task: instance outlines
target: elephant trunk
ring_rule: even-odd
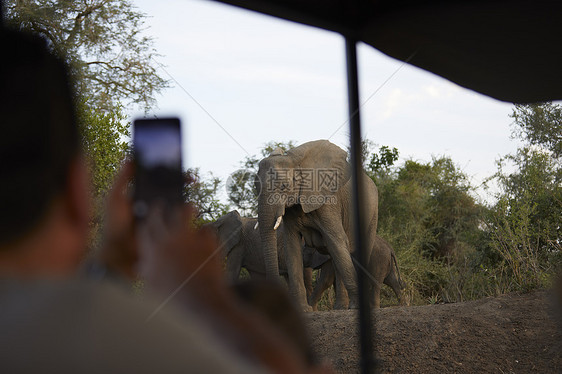
[[[258,218],[260,234],[264,254],[266,277],[273,280],[280,280],[279,272],[278,253],[278,239],[277,232],[275,228],[278,218],[282,216],[278,213],[276,214],[275,209],[269,209],[269,211],[264,211],[259,208]]]
[[[265,233],[261,234],[262,242],[264,246],[264,255],[266,271],[266,275],[268,279],[278,280],[279,276],[279,266],[278,261],[277,242],[277,238],[276,234],[272,229],[268,229]]]

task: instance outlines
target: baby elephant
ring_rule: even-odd
[[[400,304],[404,304],[401,290],[405,287],[401,279],[394,251],[390,244],[377,235],[374,245],[373,251],[367,267],[371,273],[366,274],[368,287],[368,291],[372,298],[371,305],[375,308],[380,308],[380,291],[383,283],[391,287],[399,300]],[[346,302],[344,301],[347,297],[345,288],[337,278],[333,266],[326,266],[330,263],[326,263],[322,267],[316,286],[309,298],[309,303],[313,308],[313,310],[317,310],[317,305],[324,291],[334,284],[336,294],[337,308],[346,307]]]
[[[234,210],[221,217],[214,222],[203,225],[215,230],[222,251],[222,255],[227,258],[226,263],[226,272],[227,278],[231,283],[235,283],[239,278],[241,268],[245,268],[253,279],[262,279],[266,277],[264,252],[259,231],[259,227],[256,227],[257,222],[257,218],[241,217],[237,210]],[[277,231],[279,248],[278,248],[280,275],[287,275],[284,254],[283,225],[281,225]],[[319,268],[322,264],[331,258],[314,251],[315,253],[305,258],[304,267]]]

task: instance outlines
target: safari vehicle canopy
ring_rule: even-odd
[[[558,46],[561,34],[562,3],[553,1],[458,0],[217,0],[221,2],[342,34],[346,42],[351,147],[355,196],[354,201],[356,236],[355,248],[362,263],[366,263],[361,250],[363,243],[359,230],[361,215],[359,200],[361,195],[356,182],[362,165],[360,159],[361,132],[356,53],[356,42],[364,42],[390,56],[432,72],[464,87],[499,100],[516,103],[528,103],[562,99],[562,52]],[[371,313],[362,291],[364,282],[362,273],[358,272],[358,284],[361,295],[360,308],[362,372],[369,372],[376,367],[373,357]]]

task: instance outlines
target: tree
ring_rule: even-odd
[[[491,246],[499,256],[503,270],[511,281],[508,291],[519,291],[548,286],[557,267],[562,266],[562,239],[561,235],[562,209],[561,169],[547,151],[522,146],[515,155],[508,155],[498,161],[498,171],[494,176],[500,186],[500,192],[496,194],[496,202],[491,208],[487,223],[491,238]],[[510,163],[517,168],[512,172],[506,171],[506,166]]]
[[[228,193],[228,199],[236,208],[240,212],[242,216],[251,217],[257,216],[257,198],[258,192],[256,191],[255,180],[257,173],[257,166],[256,159],[247,156],[245,161],[242,163],[249,166],[238,170],[231,174],[227,180],[226,186]]]
[[[562,155],[562,105],[549,102],[525,105],[515,105],[514,109],[510,117],[514,119],[513,128],[513,137],[521,139],[531,146],[539,146],[549,151],[555,159],[559,159]]]
[[[377,185],[379,193],[379,217],[377,233],[394,247],[402,275],[407,285],[406,293],[412,302],[416,303],[441,300],[446,301],[459,301],[465,297],[464,282],[479,270],[480,249],[485,249],[485,231],[481,230],[480,225],[483,209],[472,196],[473,188],[470,184],[468,178],[450,158],[445,156],[435,157],[428,163],[409,159],[395,166],[399,154],[397,149],[382,146],[370,158],[368,173]]]
[[[373,175],[388,174],[391,168],[398,159],[399,157],[399,152],[397,148],[393,147],[392,149],[384,145],[379,147],[378,153],[373,151],[369,163],[367,167],[367,171]]]
[[[491,246],[498,255],[502,270],[510,281],[508,290],[524,290],[547,286],[556,268],[562,265],[562,191],[560,187],[562,182],[561,158],[562,154],[562,106],[551,103],[528,105],[516,105],[510,117],[514,119],[512,136],[523,141],[524,145],[518,148],[515,154],[506,155],[498,161],[498,171],[490,180],[496,180],[500,190],[495,195],[496,202],[490,207],[490,213],[486,221],[491,238]]]
[[[517,149],[516,155],[507,155],[498,162],[498,172],[496,176],[502,190],[500,198],[506,200],[510,206],[520,205],[524,203],[528,205],[531,225],[530,240],[536,244],[539,252],[551,251],[555,247],[559,248],[562,243],[562,191],[561,187],[562,181],[562,104],[545,103],[526,105],[516,105],[511,116],[514,120],[514,136],[524,141],[526,145]],[[516,171],[511,173],[505,172],[505,166],[510,163],[516,167]]]
[[[562,169],[559,163],[546,152],[528,147],[519,148],[515,155],[508,155],[498,161],[498,171],[494,176],[498,182],[500,190],[496,197],[498,201],[495,206],[497,213],[496,220],[505,221],[511,226],[517,225],[519,220],[518,216],[523,209],[528,216],[528,223],[529,227],[527,240],[534,245],[536,250],[543,258],[562,244],[562,191],[560,187],[562,180]],[[505,170],[509,164],[515,165],[516,170],[510,173]]]
[[[185,173],[186,183],[184,191],[184,200],[194,205],[197,210],[196,223],[201,224],[207,222],[213,221],[225,214],[231,209],[227,204],[221,203],[218,197],[218,191],[222,184],[219,178],[215,177],[211,174],[209,179],[205,180],[201,176],[198,168],[190,168]]]
[[[84,148],[92,166],[92,190],[95,200],[93,221],[94,235],[100,221],[104,197],[119,166],[128,153],[129,128],[122,111],[122,103],[139,106],[146,110],[155,104],[155,95],[169,84],[157,74],[154,61],[155,53],[152,39],[142,35],[145,16],[136,9],[129,0],[122,1],[112,0],[57,1],[47,0],[5,0],[4,4],[6,26],[43,36],[52,50],[63,58],[69,65],[78,97],[77,104],[77,119],[80,126]]]
[[[226,186],[229,200],[243,216],[253,217],[257,216],[257,198],[260,187],[255,185],[255,178],[257,174],[260,160],[270,155],[274,150],[279,149],[283,151],[287,151],[295,147],[295,143],[293,140],[286,142],[271,141],[265,144],[261,152],[261,158],[255,155],[251,156],[246,156],[240,163],[242,167],[229,176]]]
[[[409,241],[415,241],[418,249],[431,258],[448,257],[458,254],[464,244],[473,240],[472,233],[478,230],[479,206],[471,195],[472,188],[467,177],[453,162],[449,157],[434,158],[430,163],[422,163],[412,160],[406,160],[402,166],[393,168],[382,168],[371,177],[377,181],[379,192],[379,226],[382,231],[399,234]],[[389,156],[389,160],[394,160],[397,153],[381,146],[382,151]],[[379,155],[371,159],[381,162],[386,158]]]
[[[67,60],[72,69],[77,92],[81,95],[87,97],[89,105],[105,111],[110,111],[119,107],[120,103],[138,105],[145,110],[155,105],[155,95],[168,86],[168,82],[157,74],[154,59],[157,55],[153,47],[153,39],[143,35],[143,24],[146,16],[137,10],[129,0],[87,0],[81,1],[63,0],[59,1],[45,0],[5,0],[5,20],[7,26],[37,33],[45,37],[52,48]]]
[[[431,216],[426,224],[435,238],[434,242],[428,244],[427,249],[433,254],[441,257],[455,255],[461,252],[463,243],[474,246],[474,240],[480,235],[479,220],[481,216],[481,209],[471,194],[473,190],[466,175],[457,167],[449,157],[433,158],[431,169],[433,177],[429,184],[430,197],[429,201]]]

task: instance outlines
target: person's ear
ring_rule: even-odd
[[[54,249],[50,252],[49,256],[52,266],[51,271],[56,274],[67,274],[75,272],[81,261],[83,260],[89,237],[89,230],[91,198],[89,187],[89,171],[88,167],[84,161],[83,157],[78,156],[69,165],[66,183],[56,205],[55,214],[57,215],[54,219],[55,224],[54,229],[56,234],[57,242]]]

